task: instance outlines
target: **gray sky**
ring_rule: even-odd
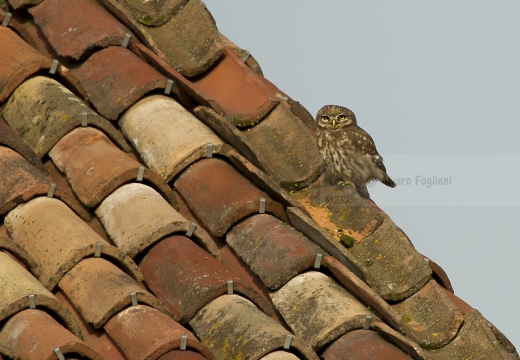
[[[520,348],[518,300],[520,296],[520,241],[518,233],[520,218],[520,135],[520,2],[515,0],[417,1],[394,0],[385,2],[341,0],[318,1],[274,0],[253,1],[235,0],[203,0],[216,19],[219,30],[239,46],[250,51],[259,62],[266,77],[294,99],[300,101],[313,115],[325,104],[345,105],[355,112],[359,125],[371,134],[384,158],[389,174],[399,185],[395,190],[378,185],[369,188],[372,198],[408,235],[418,250],[442,266],[448,274],[457,295],[480,311]]]

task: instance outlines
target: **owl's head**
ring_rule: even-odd
[[[347,127],[353,125],[357,125],[356,118],[352,111],[345,107],[334,105],[326,105],[319,110],[316,117],[316,121],[318,128],[325,129],[336,129]]]

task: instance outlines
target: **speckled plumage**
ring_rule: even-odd
[[[366,193],[366,183],[375,178],[391,188],[397,186],[387,174],[382,158],[377,151],[375,144],[370,135],[358,126],[354,113],[347,108],[335,105],[326,105],[319,110],[316,117],[317,127],[317,143],[319,151],[324,162],[328,176],[334,182],[350,182]]]

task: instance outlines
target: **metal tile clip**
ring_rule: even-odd
[[[316,257],[314,265],[314,269],[319,269],[321,267],[321,263],[323,256],[322,254],[317,254]]]
[[[9,23],[12,16],[12,13],[8,12],[6,12],[5,16],[1,25],[5,27],[7,27]]]
[[[173,83],[173,79],[168,79],[167,82],[167,84],[165,88],[164,93],[165,95],[169,95],[170,94],[173,87],[174,81]]]
[[[98,242],[97,241],[96,246],[94,257],[95,257],[99,258],[101,255],[103,246],[102,242]]]
[[[187,237],[191,237],[193,234],[197,226],[196,224],[192,222],[189,227],[185,234]]]
[[[56,187],[56,183],[52,182],[50,182],[49,187],[48,194],[47,192],[47,197],[52,198],[53,198],[55,191]]]
[[[61,351],[59,347],[53,350],[56,355],[58,360],[65,360],[65,358]]]
[[[138,304],[137,296],[135,291],[131,291],[130,294],[132,305],[133,306],[137,306]]]
[[[260,198],[259,201],[259,212],[260,214],[264,214],[266,210],[266,199],[264,198]]]
[[[128,45],[130,41],[131,37],[132,36],[128,33],[126,33],[121,45],[123,48],[127,48]]]
[[[182,335],[181,338],[181,342],[179,350],[183,350],[182,351],[186,350],[187,346],[187,335]]]
[[[229,279],[228,281],[227,279],[227,293],[228,295],[232,295],[234,293],[234,289],[233,280]]]
[[[143,181],[144,176],[145,168],[144,166],[140,166],[138,170],[138,174],[136,180],[136,181],[141,182]]]
[[[87,120],[87,116],[88,116],[87,112],[82,112],[81,117],[82,117],[82,121],[81,126],[83,127],[87,127],[88,123]]]
[[[206,148],[206,157],[208,158],[212,158],[213,156],[213,144],[211,143],[207,143]]]
[[[372,318],[371,314],[366,314],[365,316],[365,320],[363,329],[365,330],[369,330],[370,329],[371,321],[372,323]]]
[[[57,68],[59,64],[59,61],[57,59],[53,59],[53,61],[51,67],[49,71],[49,74],[54,75],[56,72]]]
[[[293,337],[293,335],[288,334],[287,336],[286,334],[285,342],[283,348],[287,350],[290,348]]]
[[[29,308],[31,309],[35,309],[36,307],[35,300],[35,296],[34,294],[30,294],[28,295],[29,301]]]

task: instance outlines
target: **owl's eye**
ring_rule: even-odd
[[[347,118],[348,117],[344,114],[340,114],[338,117],[338,120],[341,121],[345,121]]]
[[[322,117],[322,121],[327,122],[331,121],[330,120],[330,117],[325,115],[323,116]]]

